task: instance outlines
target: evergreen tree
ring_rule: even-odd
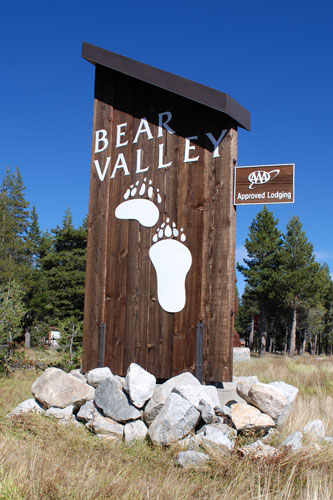
[[[21,286],[13,279],[8,286],[6,286],[0,294],[0,343],[10,343],[22,334],[22,323],[26,310],[24,302],[24,292]]]
[[[246,266],[237,264],[238,270],[242,272],[248,284],[249,290],[257,302],[259,311],[260,356],[266,352],[268,319],[275,306],[275,295],[274,295],[279,265],[279,256],[282,243],[282,236],[277,227],[278,221],[274,219],[273,213],[265,206],[257,215],[251,224],[248,237],[246,240],[245,245],[248,255],[248,259],[244,259]]]
[[[0,187],[0,289],[8,288],[12,280],[22,283],[26,276],[29,268],[29,261],[26,250],[25,239],[29,222],[28,202],[24,199],[24,187],[21,175],[18,168],[13,175],[7,168],[4,178]]]
[[[50,296],[49,309],[49,314],[50,320],[54,325],[72,315],[78,320],[83,320],[84,292],[86,257],[86,250],[87,230],[83,223],[78,229],[74,228],[70,210],[68,208],[65,213],[62,226],[57,228],[53,231],[52,249],[47,253],[44,249],[44,254],[41,260],[42,264],[42,269],[46,277],[47,285]]]
[[[278,286],[281,298],[289,310],[291,319],[291,326],[289,335],[288,350],[289,356],[293,356],[296,348],[296,333],[298,316],[303,311],[303,315],[312,308],[318,307],[327,286],[322,268],[315,260],[312,243],[308,241],[304,230],[298,217],[294,216],[289,221],[286,229],[286,233],[283,238],[283,245],[281,255],[281,263]]]

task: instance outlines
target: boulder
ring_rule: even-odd
[[[220,419],[219,418],[218,422],[212,423],[214,424],[205,425],[200,428],[197,433],[197,435],[199,435],[206,432],[207,428],[214,427],[224,434],[231,440],[235,439],[237,436],[237,431],[232,427],[226,424]]]
[[[50,407],[47,411],[46,409],[45,415],[49,417],[51,416],[57,419],[58,420],[64,420],[69,421],[67,420],[72,420],[74,407],[75,406],[71,405],[64,408],[62,408]]]
[[[94,418],[87,423],[86,427],[94,433],[101,435],[110,435],[116,438],[121,439],[123,438],[124,426],[120,424],[109,418],[106,418],[96,412]]]
[[[64,408],[73,404],[75,408],[81,407],[86,401],[94,398],[94,389],[74,376],[66,373],[58,368],[49,368],[44,371],[42,375],[36,379],[32,386],[32,393],[34,396],[41,404],[46,409],[51,407]]]
[[[325,433],[325,429],[324,425],[321,420],[315,420],[307,423],[304,428],[303,431],[311,440],[316,441],[320,441],[324,439]]]
[[[127,423],[124,427],[124,437],[125,441],[127,444],[131,444],[137,441],[143,441],[146,437],[148,430],[146,426],[142,420],[138,420],[133,422]]]
[[[196,439],[201,445],[207,446],[215,449],[230,450],[234,449],[234,442],[230,439],[230,435],[229,431],[220,426],[220,427],[213,425],[206,425],[204,431],[197,434]]]
[[[238,394],[246,401],[250,404],[256,407],[273,418],[277,425],[280,426],[284,423],[290,412],[293,403],[296,397],[298,392],[297,388],[283,382],[277,382],[266,384],[258,383],[251,385],[247,383],[239,382],[236,388]]]
[[[95,394],[95,405],[102,410],[105,416],[122,423],[140,418],[141,414],[140,411],[131,404],[125,394],[119,389],[119,382],[108,377],[102,380],[97,387]]]
[[[19,415],[30,413],[34,413],[41,414],[45,413],[45,411],[36,400],[31,398],[24,401],[17,406],[10,412],[5,416],[8,417],[8,418]]]
[[[93,400],[89,400],[83,405],[81,407],[79,411],[76,416],[78,420],[84,422],[88,422],[93,419],[97,411]]]
[[[206,403],[210,406],[212,411],[214,412],[214,408],[217,404],[215,397],[211,398],[210,390],[206,391],[206,386],[186,384],[187,385],[176,385],[171,392],[175,392],[179,394],[184,398],[188,400],[193,406],[199,410],[200,403],[202,405]],[[216,388],[214,387],[214,388],[216,392]],[[218,401],[218,395],[217,398]]]
[[[161,390],[160,398],[160,402],[162,402],[162,394],[164,394],[164,402],[168,398],[174,387],[179,386],[189,385],[194,386],[201,387],[200,381],[189,372],[185,372],[173,377],[165,382],[160,386]]]
[[[96,388],[101,381],[108,377],[112,377],[113,375],[109,367],[102,367],[100,368],[96,368],[91,370],[85,374],[85,378],[86,378],[88,384]]]
[[[302,441],[303,435],[301,432],[297,431],[287,436],[287,438],[282,442],[281,447],[287,447],[292,451],[297,451],[302,448]]]
[[[183,438],[193,430],[197,424],[200,418],[200,412],[187,400],[175,392],[172,392],[163,407],[153,421],[149,429],[148,434],[153,444],[165,446],[170,444]]]
[[[125,383],[124,390],[128,393],[131,400],[134,405],[138,408],[142,408],[147,400],[151,398],[153,394],[156,384],[156,377],[145,370],[135,363],[131,363],[127,371],[125,379]]]
[[[204,400],[200,400],[197,408],[200,412],[201,413],[201,417],[206,424],[212,424],[212,423],[217,421],[218,419],[213,408],[210,403]]]
[[[237,431],[248,429],[253,429],[258,430],[267,429],[275,426],[274,420],[268,415],[260,412],[260,410],[256,408],[245,403],[238,403],[232,405],[231,410],[231,419],[233,424]]]
[[[177,455],[174,460],[175,464],[183,468],[197,466],[201,465],[206,462],[209,461],[209,456],[203,452],[193,451],[187,450],[189,451],[179,452]]]
[[[82,382],[87,383],[86,377],[81,373],[80,369],[74,369],[76,370],[72,370],[68,373],[71,373],[69,374],[77,378],[82,381]]]
[[[258,440],[253,443],[244,446],[238,450],[241,455],[245,456],[249,455],[254,458],[264,458],[277,456],[281,452],[275,448],[269,445],[265,444],[262,441]]]

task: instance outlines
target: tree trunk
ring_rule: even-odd
[[[266,321],[265,312],[263,307],[260,308],[259,325],[260,345],[259,349],[259,353],[260,357],[261,357],[265,356],[266,352],[267,329]]]
[[[293,314],[292,325],[290,333],[289,346],[289,351],[288,353],[289,357],[293,357],[295,353],[296,339],[297,316],[297,314],[296,307],[295,309],[294,307]]]
[[[253,351],[254,332],[254,316],[252,316],[251,323],[251,329],[249,339],[249,347],[250,351]]]
[[[30,331],[27,330],[25,333],[25,349],[30,349]]]

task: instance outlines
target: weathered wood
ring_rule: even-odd
[[[93,146],[91,177],[85,312],[83,371],[97,367],[98,347],[98,324],[106,323],[105,365],[110,366],[113,372],[124,375],[131,362],[136,362],[159,378],[165,379],[184,371],[195,373],[196,325],[201,320],[203,324],[203,381],[229,381],[232,376],[232,336],[233,330],[235,242],[235,210],[233,204],[233,171],[237,156],[237,125],[232,118],[199,104],[113,70],[96,65],[94,131],[107,130],[108,147],[94,155],[95,140]],[[191,251],[192,263],[186,279],[186,306],[178,312],[171,313],[164,310],[159,303],[156,272],[149,255],[153,237],[167,219],[186,235],[186,240],[181,243]],[[162,203],[154,202],[159,212],[158,222],[152,227],[147,227],[134,220],[116,219],[115,211],[130,186],[140,188],[144,182],[147,187],[150,180],[156,196],[158,188]],[[172,117],[169,125],[175,133],[159,128],[158,114],[168,111]],[[218,147],[219,154],[214,156],[214,147],[207,134],[212,133],[216,140],[224,129],[229,130]],[[102,181],[97,175],[94,160],[98,159],[104,169],[109,157],[109,167]],[[121,152],[127,166],[114,171],[116,159]],[[148,128],[138,135],[139,126]],[[180,241],[180,234],[171,236]],[[141,199],[147,199],[147,190]],[[142,162],[137,164],[138,153]]]

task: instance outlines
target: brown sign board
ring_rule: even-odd
[[[237,127],[249,128],[249,112],[225,94],[88,44],[83,43],[83,57],[96,66],[88,228],[88,242],[84,323],[83,372],[99,365],[99,332],[105,329],[105,349],[103,353],[103,364],[110,367],[114,374],[125,375],[130,363],[135,362],[161,380],[186,371],[195,374],[199,363],[204,381],[227,381],[232,379],[232,348],[235,272],[235,208],[233,204],[233,170],[237,160]],[[201,360],[196,359],[198,324],[202,330]]]
[[[294,189],[295,179],[295,164],[285,164],[281,165],[239,166],[235,167],[234,184],[234,205],[262,204],[283,203],[294,203],[295,199]]]

